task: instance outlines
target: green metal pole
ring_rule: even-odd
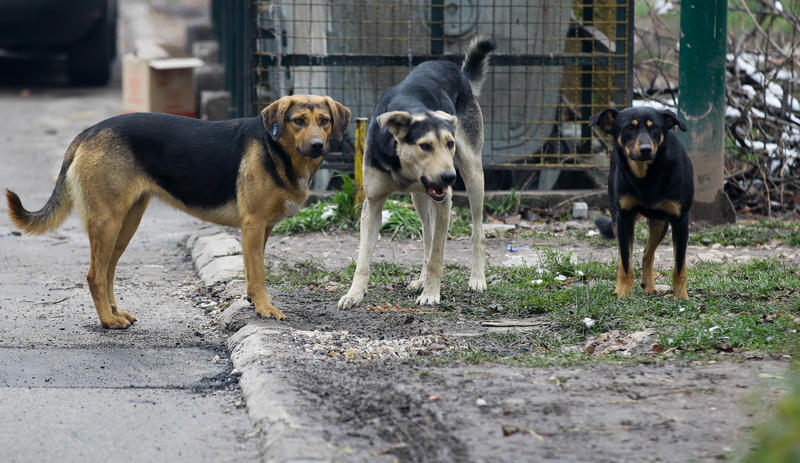
[[[679,81],[680,94],[679,103],[679,114],[687,123],[688,131],[679,134],[692,160],[694,169],[695,199],[691,216],[693,221],[705,222],[715,224],[735,222],[735,211],[723,189],[725,149],[725,109],[726,105],[725,90],[726,60],[727,0],[682,0],[680,22],[682,37],[680,42]]]

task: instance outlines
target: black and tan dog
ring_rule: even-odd
[[[655,251],[671,224],[674,256],[673,279],[673,298],[687,299],[686,278],[686,252],[689,234],[689,212],[693,202],[694,188],[693,167],[685,149],[672,129],[675,125],[686,132],[686,124],[671,111],[642,107],[635,107],[623,110],[607,109],[591,118],[590,125],[596,125],[613,137],[614,149],[611,155],[608,187],[611,204],[612,220],[597,223],[606,235],[611,234],[615,222],[619,253],[617,268],[616,293],[619,298],[632,292],[634,278],[631,260],[635,221],[640,214],[648,218],[649,236],[643,255],[641,284],[646,294],[655,294],[653,262]]]
[[[477,99],[486,71],[488,56],[495,48],[494,41],[478,38],[470,43],[462,67],[448,61],[428,61],[418,66],[397,86],[387,90],[379,101],[368,126],[363,174],[365,195],[361,218],[360,243],[355,273],[351,287],[338,303],[339,309],[348,309],[359,304],[366,293],[372,256],[381,224],[381,210],[387,196],[394,192],[410,192],[415,208],[421,219],[424,251],[424,261],[420,277],[409,285],[411,289],[423,289],[416,303],[423,305],[439,304],[444,250],[450,216],[452,185],[456,179],[454,159],[458,162],[468,195],[473,226],[472,237],[472,263],[469,288],[479,291],[485,290],[485,239],[482,227],[484,180],[482,167],[483,117]]]
[[[273,226],[286,216],[296,213],[309,195],[309,180],[321,164],[331,138],[341,138],[349,123],[350,110],[328,96],[296,95],[279,99],[267,107],[257,117],[217,122],[211,122],[164,114],[142,113],[120,115],[98,123],[79,134],[68,148],[52,195],[40,211],[25,211],[17,194],[6,190],[10,217],[16,226],[28,233],[42,233],[57,228],[67,217],[73,206],[77,207],[89,237],[91,253],[87,282],[102,326],[106,328],[125,328],[135,321],[134,316],[120,309],[114,296],[113,283],[116,264],[136,230],[150,199],[154,196],[198,218],[223,225],[241,227],[247,292],[259,314],[280,319],[285,315],[273,305],[265,286],[264,248]]]

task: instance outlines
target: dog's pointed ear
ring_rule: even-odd
[[[591,117],[589,121],[589,126],[597,126],[606,133],[611,134],[613,130],[613,126],[616,118],[618,114],[618,111],[612,108],[609,108]]]
[[[681,131],[687,131],[687,126],[685,122],[676,115],[673,111],[669,110],[663,110],[661,113],[667,126],[668,130],[677,125]]]
[[[275,101],[261,111],[264,126],[268,133],[276,140],[280,138],[283,133],[286,114],[292,104],[292,98],[287,96],[288,97],[283,97]]]
[[[403,139],[408,131],[413,116],[409,112],[403,111],[392,111],[381,114],[376,119],[376,120],[380,128],[386,128],[393,134],[395,138],[399,140]]]
[[[455,128],[455,126],[458,120],[456,116],[440,110],[438,110],[433,112],[436,117],[449,121]]]
[[[351,111],[346,107],[327,95],[325,98],[327,104],[328,104],[333,122],[333,127],[331,136],[338,141],[342,140],[343,136],[349,125],[351,115]]]

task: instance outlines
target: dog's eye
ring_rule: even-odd
[[[330,123],[330,119],[326,117],[322,117],[320,120],[320,125],[324,127],[325,126],[326,126]]]
[[[295,118],[293,121],[296,125],[301,127],[305,125],[305,120],[302,118]]]
[[[451,150],[454,148],[454,141],[451,140],[447,142],[447,147],[450,151]]]
[[[630,123],[624,128],[627,130],[634,130],[636,127],[637,126],[632,123]]]
[[[422,143],[418,145],[422,150],[427,152],[432,150],[432,145],[431,145],[428,143]]]

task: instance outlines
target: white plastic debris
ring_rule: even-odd
[[[588,207],[587,203],[583,202],[576,202],[573,204],[572,217],[574,219],[584,219],[588,217]]]
[[[482,398],[478,398],[475,402],[475,405],[479,407],[483,407],[487,405],[487,401],[486,400]]]
[[[589,317],[585,317],[582,321],[587,328],[590,328],[594,326],[596,322],[595,320]]]

